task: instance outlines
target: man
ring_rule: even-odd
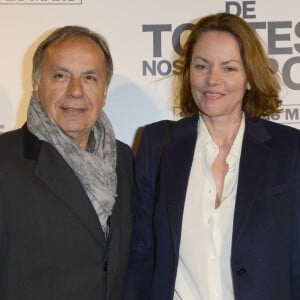
[[[102,37],[86,28],[75,26],[67,26],[58,29],[48,36],[38,47],[33,58],[33,95],[30,101],[26,124],[20,129],[3,134],[0,139],[0,300],[7,300],[100,300],[104,299],[117,300],[121,298],[127,262],[131,229],[131,210],[130,205],[133,157],[129,147],[115,139],[113,130],[109,121],[102,109],[105,103],[108,88],[113,71],[112,59],[108,46]]]

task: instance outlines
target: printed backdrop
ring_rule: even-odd
[[[112,121],[117,137],[131,146],[137,129],[145,124],[162,119],[178,119],[178,108],[176,104],[176,85],[174,77],[181,67],[178,57],[184,39],[196,19],[210,13],[225,11],[241,16],[256,28],[262,39],[270,57],[275,62],[282,77],[282,85],[283,113],[271,117],[273,121],[300,128],[300,17],[298,0],[272,1],[259,0],[255,1],[191,0],[180,1],[174,0],[133,0],[129,1],[113,0],[109,1],[99,0],[0,0],[1,39],[0,58],[0,133],[20,127],[25,121],[28,102],[31,94],[31,60],[35,48],[44,36],[57,27],[70,24],[87,26],[105,36],[110,46],[114,61],[115,72],[110,87],[105,111]]]

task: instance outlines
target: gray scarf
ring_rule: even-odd
[[[90,138],[89,140],[94,142],[94,146],[90,141],[88,146],[91,151],[89,152],[82,149],[55,124],[51,121],[43,110],[34,95],[31,98],[28,109],[27,124],[29,131],[40,139],[49,143],[54,146],[71,168],[79,179],[93,206],[97,214],[105,236],[107,236],[109,228],[107,224],[107,218],[111,215],[115,200],[117,184],[116,163],[116,142],[113,130],[110,122],[103,110],[92,129]]]

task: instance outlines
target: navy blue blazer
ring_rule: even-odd
[[[234,218],[231,259],[231,265],[235,300],[300,300],[300,133],[296,129],[264,120],[253,121],[247,119],[243,141]],[[136,159],[136,180],[133,200],[135,220],[130,261],[124,300],[172,300],[173,296],[178,262],[182,219],[187,185],[196,141],[198,116],[193,116],[174,123],[170,140],[166,148],[165,162],[161,171],[159,196],[155,199],[155,181],[161,145],[169,121],[161,121],[145,127],[140,143]]]

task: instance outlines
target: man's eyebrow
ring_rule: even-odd
[[[59,71],[67,72],[70,73],[70,72],[67,68],[60,66],[53,66],[51,69],[52,72]]]

